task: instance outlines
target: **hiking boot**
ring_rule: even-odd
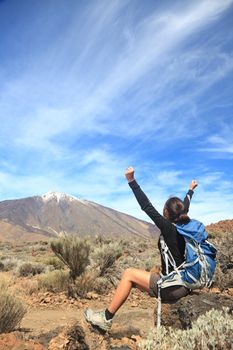
[[[105,314],[105,310],[100,311],[96,311],[96,312],[89,308],[84,311],[84,313],[86,321],[90,323],[91,325],[96,326],[105,331],[109,331],[111,329],[112,323],[112,319],[108,320],[106,320]]]

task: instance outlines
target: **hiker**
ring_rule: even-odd
[[[85,310],[85,317],[87,321],[94,326],[96,326],[105,331],[109,331],[112,325],[112,320],[115,314],[126,300],[130,293],[132,288],[136,287],[149,293],[150,297],[158,297],[165,301],[170,301],[182,298],[190,293],[189,283],[185,283],[181,277],[181,275],[177,268],[181,266],[185,263],[185,239],[180,233],[177,228],[178,224],[182,228],[192,221],[187,215],[191,199],[193,195],[194,191],[198,184],[196,180],[192,180],[190,184],[189,189],[183,201],[177,197],[173,197],[167,200],[164,207],[162,215],[155,209],[134,178],[134,169],[130,166],[125,173],[128,183],[132,190],[141,208],[152,220],[160,230],[161,234],[158,246],[161,255],[162,269],[162,276],[166,277],[162,281],[159,273],[151,272],[133,268],[129,268],[124,271],[113,298],[110,304],[105,310],[99,311],[94,311],[89,308]],[[200,226],[202,230],[204,225],[200,223]],[[166,256],[169,249],[170,255]]]

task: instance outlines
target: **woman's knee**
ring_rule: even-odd
[[[122,275],[122,279],[126,279],[131,281],[132,280],[133,272],[134,269],[132,268],[127,268],[127,269],[123,271]]]

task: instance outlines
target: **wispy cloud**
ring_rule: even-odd
[[[170,194],[182,193],[183,186],[202,171],[205,175],[202,180],[204,185],[211,173],[220,174],[219,181],[226,182],[224,169],[210,162],[213,157],[232,157],[232,148],[231,81],[224,83],[232,73],[233,66],[231,41],[233,37],[223,21],[232,10],[233,0],[209,0],[184,2],[158,3],[147,0],[143,6],[143,11],[139,10],[142,2],[122,0],[110,1],[101,0],[78,2],[70,0],[71,7],[61,0],[54,3],[31,5],[24,8],[18,7],[14,27],[5,24],[3,19],[14,15],[14,1],[0,3],[0,29],[5,33],[2,48],[5,57],[0,68],[1,158],[0,164],[2,193],[1,198],[43,193],[50,189],[63,191],[129,212],[137,213],[137,204],[128,199],[128,189],[122,177],[123,169],[130,164],[140,167],[139,180],[145,182],[145,189],[161,207]],[[221,193],[220,188],[213,193],[206,186],[203,196],[217,200]],[[231,199],[228,186],[224,191],[226,211],[229,215],[228,204]],[[206,214],[199,213],[204,218],[211,214],[212,206]]]
[[[97,1],[93,7],[89,8],[88,20],[79,34],[80,26],[73,20],[60,50],[61,42],[54,43],[46,55],[42,52],[42,71],[34,63],[19,80],[12,82],[8,89],[8,98],[13,96],[21,100],[20,106],[27,113],[22,120],[23,124],[16,140],[22,139],[22,143],[41,148],[43,144],[47,147],[47,141],[53,140],[54,136],[70,132],[73,137],[92,131],[98,133],[133,135],[143,132],[150,132],[151,124],[154,123],[154,132],[164,133],[169,123],[173,122],[172,112],[189,106],[195,94],[202,92],[220,79],[232,69],[232,60],[230,56],[217,54],[214,60],[207,56],[200,50],[189,49],[184,56],[182,52],[182,45],[186,44],[189,37],[201,30],[215,20],[231,5],[232,1],[211,1],[194,2],[185,6],[183,10],[177,9],[172,13],[164,10],[163,15],[156,13],[142,19],[131,31],[131,45],[127,45],[128,36],[125,40],[125,25],[120,16],[122,10],[129,4],[125,1],[109,3]],[[124,94],[132,89],[137,91],[130,100],[116,117],[117,104],[121,98],[125,102]],[[176,112],[176,123],[181,121],[179,137],[187,125],[189,117],[192,121],[193,115],[185,115],[186,120]],[[116,38],[115,46],[119,46],[119,52],[115,51],[115,55],[109,55],[108,50],[113,49],[111,35]],[[125,118],[125,114],[131,109],[134,102],[141,113],[135,113],[137,108],[133,108],[134,117]],[[64,66],[65,58],[67,54],[74,57],[72,64]],[[82,33],[85,37],[85,44],[82,48],[76,43]],[[191,92],[187,94],[184,90],[188,84],[194,85]],[[154,106],[153,110],[148,109],[152,101],[159,106]],[[145,123],[140,123],[140,119],[148,113]],[[26,97],[33,93],[32,104]],[[43,62],[49,59],[52,69]],[[25,108],[29,103],[29,112]],[[47,104],[57,105],[51,108]],[[145,89],[149,96],[142,92]],[[192,111],[195,115],[195,105]],[[46,78],[51,77],[50,83]],[[119,31],[122,25],[124,30]],[[213,70],[206,67],[212,66]],[[173,90],[176,85],[178,90]],[[129,34],[131,29],[127,28]]]

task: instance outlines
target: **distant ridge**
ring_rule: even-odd
[[[0,241],[12,241],[16,240],[25,241],[29,241],[46,240],[57,235],[62,232],[69,234],[76,234],[81,237],[101,235],[107,237],[122,238],[139,237],[143,239],[153,237],[158,238],[159,231],[156,226],[123,213],[87,200],[83,200],[67,194],[58,192],[49,192],[41,196],[37,196],[13,200],[8,200],[0,202]]]
[[[212,224],[206,226],[206,228],[207,232],[212,233],[233,233],[233,219],[228,219],[230,220],[222,220],[216,223],[212,223]]]

